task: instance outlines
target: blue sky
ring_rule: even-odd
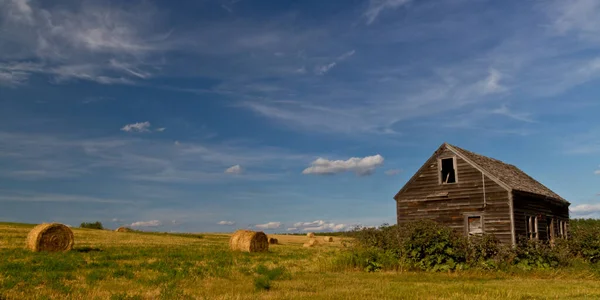
[[[572,216],[600,217],[600,121],[600,2],[593,0],[550,0],[528,1],[443,0],[263,1],[239,0],[191,1],[69,1],[3,0],[0,5],[0,220],[35,223],[53,221],[76,225],[84,221],[101,221],[108,227],[127,225],[146,230],[175,231],[229,231],[244,227],[273,231],[340,230],[358,224],[370,226],[396,222],[393,196],[443,141],[514,164],[571,202]]]

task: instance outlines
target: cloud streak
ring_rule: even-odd
[[[151,131],[149,129],[151,125],[150,122],[146,121],[147,122],[140,122],[136,123],[128,124],[122,127],[121,130],[127,132],[147,132]]]
[[[216,224],[221,225],[225,225],[229,226],[234,225],[237,223],[233,221],[220,221]]]
[[[266,229],[277,229],[281,227],[282,225],[282,223],[280,222],[267,222],[269,223],[262,224],[258,224],[254,226],[256,228],[265,230]]]
[[[362,176],[369,175],[373,173],[375,169],[383,164],[384,158],[378,154],[373,156],[369,156],[361,158],[357,157],[353,157],[346,160],[330,160],[322,158],[319,158],[312,162],[310,167],[303,170],[301,174],[307,174],[328,175],[346,172],[353,172],[357,175]]]
[[[402,6],[406,5],[412,1],[410,0],[370,0],[369,5],[364,15],[367,19],[366,21],[367,25],[373,23],[382,12],[389,9],[392,10]]]
[[[152,220],[148,221],[142,221],[134,222],[129,226],[133,227],[157,227],[162,226],[162,222],[158,220]]]

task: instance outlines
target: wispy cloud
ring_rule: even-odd
[[[147,132],[151,131],[149,129],[151,125],[150,122],[146,121],[147,122],[140,122],[136,123],[128,124],[122,127],[121,130],[127,132]]]
[[[134,222],[129,226],[133,227],[158,227],[162,225],[162,222],[158,220],[152,220],[148,221],[140,221]]]
[[[490,111],[492,114],[496,114],[501,115],[517,120],[525,122],[531,123],[535,122],[531,118],[529,113],[522,113],[514,112],[509,109],[507,105],[502,105],[502,106],[496,109],[494,109]]]
[[[241,166],[239,165],[235,165],[226,169],[224,172],[228,174],[241,174],[243,170]]]
[[[12,84],[23,83],[31,74],[42,73],[53,75],[58,82],[74,79],[89,80],[104,84],[132,83],[133,79],[144,79],[152,76],[148,70],[159,60],[148,59],[158,50],[165,48],[164,40],[168,37],[168,31],[156,34],[153,22],[160,22],[160,15],[150,4],[130,5],[131,11],[101,3],[84,2],[68,9],[60,5],[42,5],[38,1],[10,0],[0,4],[0,15],[7,17],[2,25],[4,31],[12,34],[3,34],[3,43],[0,47],[0,61],[10,61],[14,63],[26,61],[39,61],[39,67],[34,69],[17,69],[1,71],[2,75],[0,82],[7,82],[6,77],[11,77]]]
[[[595,173],[593,174],[600,175],[600,167],[599,165],[599,169],[593,172]]]
[[[347,59],[353,55],[354,55],[355,51],[354,49],[343,54],[336,58],[336,61],[323,65],[317,66],[315,69],[315,73],[318,75],[323,75],[333,68],[334,67],[340,62]]]
[[[368,8],[364,14],[367,19],[366,23],[369,24],[373,23],[375,21],[382,11],[389,9],[395,9],[399,7],[407,4],[411,2],[411,0],[370,0]]]
[[[258,224],[254,226],[256,228],[265,230],[266,229],[277,229],[281,227],[282,225],[282,223],[280,222],[267,222],[269,223],[262,224]]]
[[[333,174],[345,172],[353,172],[360,176],[369,175],[373,173],[375,169],[383,164],[384,158],[378,154],[373,156],[369,156],[361,158],[357,157],[353,157],[346,160],[330,160],[322,158],[319,158],[312,162],[310,167],[303,170],[302,174],[316,174],[320,175],[329,174]]]
[[[130,200],[118,199],[95,197],[83,195],[69,194],[42,193],[38,192],[17,192],[4,190],[0,196],[0,202],[51,202],[82,203],[93,203],[116,204],[132,204],[137,202]]]
[[[216,224],[221,225],[227,225],[229,226],[234,225],[237,223],[233,221],[228,221],[222,220],[224,221],[220,221]]]
[[[45,134],[16,134],[0,132],[0,161],[4,167],[0,170],[0,177],[7,177],[17,180],[42,180],[52,178],[84,177],[95,174],[106,174],[120,180],[133,181],[193,183],[210,182],[225,182],[233,180],[250,181],[268,181],[285,179],[282,169],[292,167],[300,169],[312,155],[294,153],[281,148],[267,147],[246,142],[201,143],[197,141],[182,143],[175,147],[171,141],[155,141],[133,137],[125,138],[74,139],[59,135]],[[235,176],[224,173],[225,169],[238,164],[251,167],[254,171],[248,174],[242,173]]]

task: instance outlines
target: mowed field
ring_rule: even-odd
[[[75,239],[75,249],[67,253],[33,253],[25,248],[25,238],[33,225],[0,223],[0,299],[558,299],[600,299],[600,281],[596,272],[570,270],[523,272],[512,274],[498,272],[468,271],[449,273],[397,272],[379,272],[369,273],[343,265],[337,259],[345,248],[336,236],[333,243],[322,242],[321,246],[313,248],[301,247],[309,238],[302,236],[273,235],[279,240],[280,245],[270,245],[269,253],[244,253],[228,251],[228,234],[201,234],[119,233],[111,231],[73,228]],[[270,284],[261,283],[260,278],[266,273],[273,275]]]

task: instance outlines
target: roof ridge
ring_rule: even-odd
[[[501,182],[515,190],[527,192],[544,196],[567,202],[566,200],[516,166],[491,157],[476,153],[448,143],[443,143],[455,149],[471,160],[475,164],[487,172],[495,177]]]

